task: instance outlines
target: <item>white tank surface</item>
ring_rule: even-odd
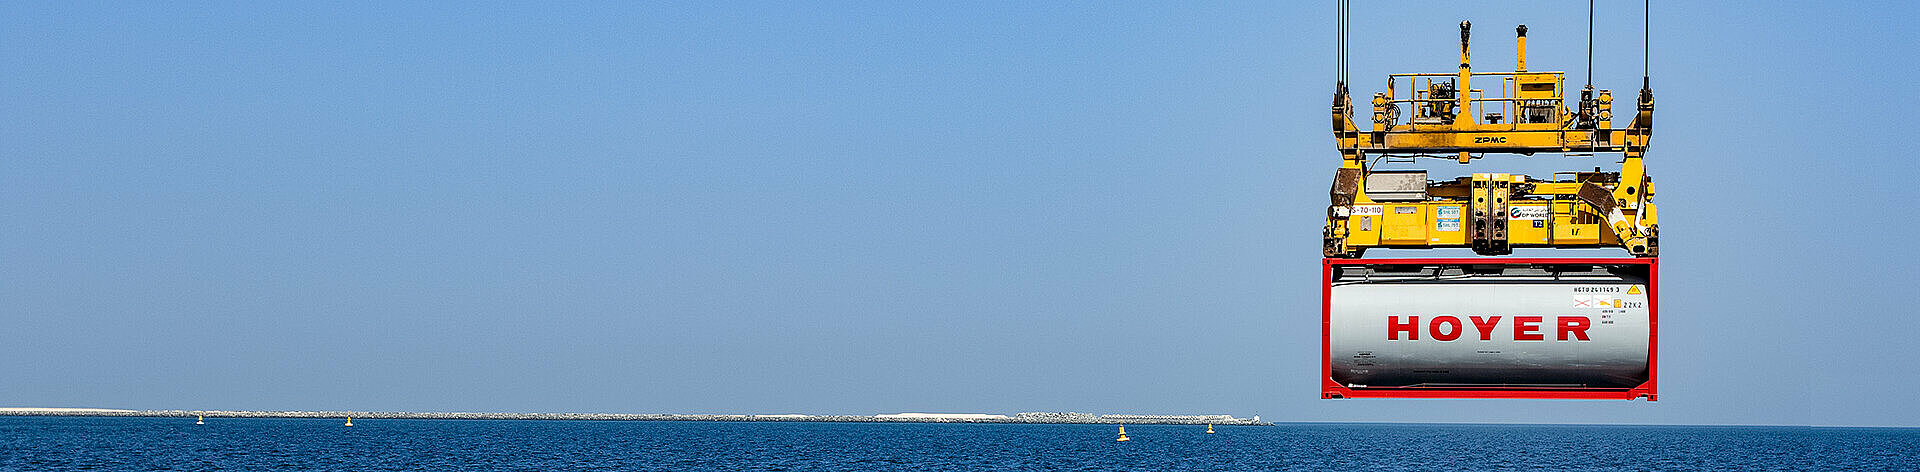
[[[1572,265],[1568,266],[1373,266],[1338,266],[1329,289],[1327,346],[1332,380],[1347,387],[1631,388],[1650,380],[1651,288],[1643,268]]]

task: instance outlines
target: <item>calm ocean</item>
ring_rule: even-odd
[[[1204,435],[1204,426],[1128,426],[1131,442],[1116,443],[1114,427],[1097,425],[911,424],[420,420],[361,420],[349,429],[336,420],[210,418],[205,426],[195,426],[191,418],[0,417],[0,470],[247,470],[501,470],[524,471],[630,470],[1636,470],[1920,470],[1920,429],[1845,428],[1372,424],[1290,424],[1268,427],[1217,427],[1218,434]]]

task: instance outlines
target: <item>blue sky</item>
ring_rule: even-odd
[[[1652,15],[1656,135],[1648,160],[1663,215],[1661,402],[1317,400],[1319,232],[1336,155],[1326,123],[1334,66],[1333,6],[1268,4],[746,3],[515,4],[172,2],[4,4],[0,17],[0,326],[0,405],[206,409],[823,413],[1060,411],[1259,414],[1273,420],[1920,425],[1920,355],[1911,318],[1915,220],[1904,209],[1917,167],[1902,146],[1916,127],[1911,5],[1896,3],[1655,5]],[[1451,71],[1458,21],[1475,22],[1476,64],[1510,68],[1512,25],[1530,25],[1531,70],[1565,70],[1577,85],[1585,73],[1585,5],[1466,2],[1457,9],[1355,4],[1351,68],[1356,94],[1382,89],[1387,72]],[[1641,78],[1641,4],[1601,2],[1593,82],[1631,97]],[[1539,173],[1612,164],[1612,160],[1535,158],[1432,167],[1437,175],[1506,168]]]

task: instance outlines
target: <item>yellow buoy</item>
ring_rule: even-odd
[[[204,425],[204,416],[202,415],[197,415],[196,423],[194,424],[199,425]]]
[[[1123,424],[1119,428],[1119,437],[1115,440],[1122,442],[1126,441],[1130,441],[1130,439],[1127,435]]]
[[[1217,432],[1215,432],[1212,424],[1208,424],[1207,431],[1206,429],[1206,434],[1214,434]]]
[[[352,427],[353,425],[352,421],[350,416],[348,416],[344,426],[348,427]]]

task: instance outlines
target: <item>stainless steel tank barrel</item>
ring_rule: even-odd
[[[1323,309],[1326,397],[1373,396],[1494,396],[1555,398],[1555,392],[1630,392],[1652,398],[1656,332],[1655,262],[1647,259],[1546,260],[1484,259],[1462,260],[1352,260],[1328,264]]]

